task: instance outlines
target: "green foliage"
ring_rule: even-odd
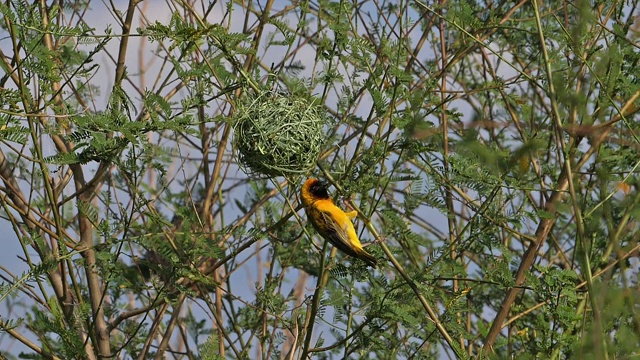
[[[219,355],[219,351],[218,340],[213,334],[207,340],[205,344],[201,348],[201,350],[198,358],[202,360],[214,360],[225,359]]]
[[[176,2],[131,8],[117,2],[35,3],[12,1],[0,3],[2,55],[0,70],[0,208],[7,252],[0,275],[1,343],[3,358],[44,358],[316,359],[545,358],[631,358],[639,354],[637,243],[640,214],[637,173],[638,161],[638,3],[570,1],[530,2],[355,2],[323,0],[315,3]],[[330,181],[335,204],[346,211],[358,210],[354,224],[360,241],[380,262],[374,270],[325,244],[300,210],[299,185],[310,175]],[[247,166],[260,180],[243,175]]]

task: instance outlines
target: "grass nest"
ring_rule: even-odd
[[[239,162],[246,173],[253,176],[279,176],[290,177],[306,174],[313,169],[326,141],[325,129],[327,124],[327,119],[322,108],[313,104],[309,100],[276,93],[267,93],[248,100],[239,104],[234,117],[234,143],[237,150]]]

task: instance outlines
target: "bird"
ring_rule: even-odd
[[[357,211],[345,212],[335,205],[328,192],[328,184],[315,178],[310,178],[303,185],[301,191],[301,200],[308,219],[319,234],[326,240],[342,252],[350,256],[361,260],[371,267],[376,269],[377,263],[377,259],[373,256],[364,250],[353,225],[352,221],[357,215]]]

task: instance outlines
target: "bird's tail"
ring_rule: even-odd
[[[357,254],[357,258],[361,259],[362,260],[369,266],[373,268],[377,268],[377,259],[372,255],[362,249],[358,249]]]

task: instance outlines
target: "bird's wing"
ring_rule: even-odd
[[[326,225],[326,234],[329,241],[340,250],[352,256],[358,256],[353,246],[358,246],[352,242],[349,236],[349,232],[352,231],[355,233],[352,223],[344,216],[339,216],[342,214],[334,214],[336,213],[325,210],[320,210],[320,213]]]

